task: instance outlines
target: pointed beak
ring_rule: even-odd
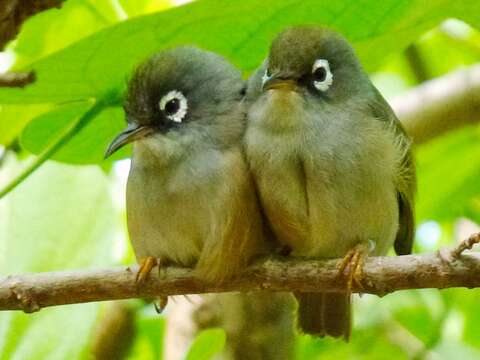
[[[120,134],[116,136],[110,144],[106,152],[104,157],[105,159],[112,155],[115,152],[125,145],[141,138],[145,137],[153,132],[153,128],[148,126],[142,126],[132,123],[131,122]]]
[[[272,77],[266,81],[263,86],[263,91],[272,90],[297,91],[298,91],[298,85],[296,81],[291,79],[287,79],[276,77]]]

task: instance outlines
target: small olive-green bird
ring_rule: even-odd
[[[124,107],[128,124],[127,128],[114,139],[107,151],[106,157],[127,143],[133,143],[133,153],[127,187],[127,220],[129,233],[135,254],[141,265],[137,277],[137,281],[143,281],[155,265],[173,264],[194,268],[198,276],[208,281],[222,281],[238,273],[264,247],[262,222],[253,184],[242,148],[242,140],[247,122],[244,103],[245,84],[239,71],[224,59],[216,54],[191,47],[181,47],[155,54],[136,69],[129,83]]]
[[[360,64],[352,48],[345,39],[333,31],[317,27],[294,27],[281,32],[272,43],[267,60],[249,81],[247,96],[249,102],[248,125],[245,141],[247,155],[266,216],[280,244],[291,249],[291,256],[314,258],[344,258],[339,264],[339,275],[345,276],[349,285],[352,279],[361,283],[361,259],[368,254],[384,255],[393,244],[398,255],[411,253],[414,229],[414,209],[415,173],[410,141],[392,110],[370,81]],[[303,332],[319,336],[328,336],[349,338],[351,330],[351,294],[348,286],[344,293],[295,293],[298,303],[298,325]]]

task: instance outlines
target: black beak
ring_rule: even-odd
[[[120,134],[116,136],[110,144],[106,152],[104,157],[105,159],[112,155],[115,152],[125,145],[141,138],[145,137],[153,132],[153,128],[148,126],[142,126],[132,123],[131,122]]]
[[[271,78],[266,81],[263,85],[263,91],[272,90],[297,91],[298,91],[299,87],[297,82],[295,81],[296,80],[283,78],[272,76]]]

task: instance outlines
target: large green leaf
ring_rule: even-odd
[[[99,163],[103,161],[103,155],[112,139],[125,127],[124,115],[121,107],[107,107],[96,117],[91,121],[70,141],[58,152],[54,154],[53,159],[61,161],[80,164]],[[38,154],[45,150],[50,143],[69,126],[73,119],[77,118],[83,114],[89,107],[89,103],[81,103],[72,105],[64,106],[59,107],[52,111],[42,115],[31,121],[24,131],[21,138],[21,145],[33,153]],[[125,157],[128,153],[127,147],[120,150],[112,156],[112,159],[117,159]]]
[[[119,88],[134,64],[153,51],[179,44],[194,44],[223,54],[247,71],[256,67],[265,55],[270,41],[278,31],[289,25],[312,23],[327,25],[339,30],[352,40],[367,68],[373,68],[382,62],[388,54],[399,51],[425,31],[449,16],[461,15],[464,6],[471,12],[475,12],[480,5],[467,0],[456,2],[454,7],[451,2],[443,1],[427,3],[419,0],[389,0],[381,2],[369,0],[360,3],[347,0],[319,3],[315,0],[299,1],[280,1],[272,0],[260,2],[255,0],[235,1],[205,0],[151,15],[137,18],[109,27],[30,66],[37,71],[38,80],[35,84],[24,89],[12,89],[0,91],[2,102],[51,102],[83,99],[102,96],[113,88]]]
[[[61,10],[54,8],[40,13],[35,16],[28,19],[22,26],[22,30],[14,43],[12,47],[17,56],[15,66],[18,68],[37,60],[63,48],[103,28],[111,25],[118,21],[118,14],[116,14],[114,6],[115,1],[109,0],[67,0],[62,5]]]
[[[112,263],[113,242],[118,226],[116,211],[112,204],[108,179],[98,167],[80,167],[61,165],[51,162],[46,164],[23,184],[22,190],[13,192],[0,202],[0,273],[4,275],[27,272],[34,272],[103,266],[107,266]],[[98,304],[87,304],[44,309],[37,313],[28,315],[18,312],[3,312],[0,316],[0,359],[76,359],[88,343],[90,332],[96,318]],[[10,160],[2,170],[2,175],[8,176],[14,165]]]
[[[454,6],[446,2],[426,2],[412,0],[379,2],[370,0],[360,3],[344,0],[335,2],[299,1],[264,1],[248,0],[240,2],[230,1],[204,0],[147,16],[138,17],[109,27],[33,64],[29,68],[35,69],[39,81],[24,89],[0,89],[1,101],[5,103],[36,103],[84,100],[95,98],[104,101],[109,97],[118,103],[127,78],[133,66],[148,55],[158,50],[180,44],[194,44],[223,54],[247,71],[256,67],[267,52],[269,42],[278,31],[289,25],[311,23],[327,25],[339,30],[351,40],[356,47],[363,62],[368,69],[374,69],[390,54],[401,50],[425,31],[447,17],[461,14],[464,9],[475,11],[475,4],[465,0],[456,2]],[[65,162],[86,163],[101,161],[100,145],[92,149],[92,153],[85,152],[84,148],[72,145],[70,150],[57,157]],[[29,150],[36,152],[52,139],[35,135],[33,129],[44,133],[56,126],[55,122],[43,118],[41,123],[29,128],[29,136],[23,139]],[[92,137],[79,139],[74,144],[105,144],[105,139],[111,135],[103,121],[96,121],[89,131],[82,132]],[[117,129],[121,123],[113,121],[111,126]]]
[[[480,221],[480,189],[479,185],[480,173],[480,128],[476,126],[472,126],[450,133],[420,147],[417,152],[417,158],[419,177],[417,211],[418,219],[422,221],[430,219],[440,221],[452,220],[460,216],[468,216],[475,220]]]
[[[13,105],[1,105],[0,108],[0,131],[0,144],[4,145],[8,145],[18,138],[25,127],[30,121],[40,114],[48,111],[51,106],[48,104],[30,104],[26,105],[17,104]]]

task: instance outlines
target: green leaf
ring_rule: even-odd
[[[38,78],[36,83],[24,89],[0,89],[0,96],[5,103],[28,103],[69,101],[103,97],[106,92],[120,88],[134,65],[154,51],[180,44],[192,44],[221,53],[245,70],[251,70],[258,66],[267,51],[271,39],[286,26],[297,24],[320,24],[332,27],[340,31],[354,43],[366,67],[373,70],[391,53],[399,52],[421,34],[447,17],[455,16],[461,10],[471,10],[475,5],[466,0],[456,2],[454,6],[447,1],[426,3],[419,0],[400,1],[392,0],[383,1],[367,0],[360,3],[347,0],[319,3],[315,0],[299,1],[268,1],[246,0],[241,2],[212,0],[204,0],[147,16],[138,17],[107,28],[29,66],[36,71]]]
[[[418,184],[417,216],[420,221],[429,220],[444,221],[454,219],[459,216],[469,216],[475,220],[480,221],[480,208],[478,203],[480,198],[480,188],[477,183],[480,178],[480,128],[476,126],[470,126],[453,132],[434,140],[418,148],[417,153]]]
[[[153,304],[148,304],[139,311],[137,311],[136,322],[136,331],[135,342],[129,356],[129,360],[138,360],[163,359],[164,338],[166,330],[166,322],[164,317],[158,315],[153,308]]]
[[[256,1],[228,2],[213,0],[205,0],[154,14],[135,18],[107,28],[94,34],[27,67],[35,70],[39,79],[36,83],[24,89],[0,89],[0,95],[4,103],[24,103],[65,102],[93,99],[116,104],[121,102],[119,95],[125,89],[125,81],[135,64],[148,55],[163,48],[181,44],[194,44],[223,54],[247,71],[256,67],[267,52],[269,43],[276,33],[288,25],[310,23],[322,24],[336,28],[353,41],[366,67],[372,69],[378,66],[389,54],[398,52],[429,28],[464,6],[468,8],[466,1],[459,1],[452,10],[442,2],[426,3],[412,0],[399,2],[395,0],[380,2],[369,0],[361,4],[345,0],[319,4],[315,1],[268,1],[260,3]],[[114,120],[110,129],[105,118],[94,122],[83,132],[93,136],[72,141],[69,149],[55,157],[65,162],[80,163],[101,162],[106,140],[120,127],[120,121]],[[28,128],[28,135],[23,137],[23,144],[34,153],[39,153],[48,140],[39,135],[51,132],[54,123],[42,117],[37,123]],[[90,151],[85,151],[86,144],[95,144]],[[119,119],[119,114],[115,111],[111,119]]]
[[[53,8],[42,12],[28,19],[23,25],[20,33],[12,47],[17,56],[15,64],[16,68],[22,67],[63,48],[74,42],[94,33],[104,27],[111,25],[117,21],[117,16],[112,6],[113,1],[109,0],[99,0],[95,1],[81,0],[68,0],[63,3],[61,9]]]
[[[219,328],[212,328],[200,332],[195,339],[186,357],[186,360],[209,360],[222,351],[225,345],[226,341],[226,334],[224,330]]]
[[[5,275],[9,274],[107,266],[112,263],[113,244],[118,226],[116,213],[110,195],[108,179],[98,167],[76,167],[49,162],[24,183],[21,191],[15,191],[0,202],[0,273]],[[43,309],[38,313],[28,315],[20,312],[1,312],[0,317],[0,359],[39,359],[76,359],[89,342],[90,332],[97,316],[98,304],[85,304]],[[14,172],[19,165],[9,160],[2,169],[2,174]]]
[[[240,3],[206,0],[155,14],[141,17],[112,26],[35,63],[31,67],[37,72],[38,82],[24,89],[0,89],[0,94],[4,102],[23,103],[74,101],[95,98],[103,101],[113,93],[118,95],[123,89],[127,75],[138,61],[154,51],[177,44],[192,43],[225,54],[245,69],[251,69],[257,66],[267,50],[269,41],[276,33],[287,25],[303,23],[317,23],[329,25],[340,30],[355,43],[366,66],[373,69],[388,53],[399,51],[428,28],[447,16],[448,11],[440,4],[426,6],[415,1],[398,2],[393,0],[381,4],[372,0],[360,5],[345,0],[320,6],[312,1],[297,2],[268,1],[261,4],[252,0],[248,0]],[[76,163],[89,163],[101,160],[101,152],[94,148],[92,153],[80,146],[76,151],[73,144],[70,149],[57,157],[61,160]],[[37,129],[39,134],[48,132],[52,123],[43,118],[44,131],[38,123],[28,129],[28,136],[24,136],[24,143],[29,150],[37,154],[45,144],[43,137],[34,134]],[[112,133],[104,121],[95,121],[90,129],[92,143],[104,145]],[[359,6],[369,8],[369,12],[359,17]],[[78,145],[89,143],[84,139],[72,143]],[[288,17],[280,16],[288,12]],[[257,16],[245,16],[253,13]]]
[[[79,164],[100,163],[104,160],[104,154],[109,144],[113,139],[125,126],[124,115],[123,110],[119,107],[107,107],[96,117],[92,119],[76,134],[74,138],[62,147],[58,152],[53,155],[53,159],[60,161]],[[82,115],[88,108],[87,102],[73,105],[59,107],[52,111],[42,115],[31,121],[24,131],[21,138],[21,145],[34,154],[41,154],[65,129],[69,127],[72,121]],[[114,154],[110,160],[115,159],[119,159],[127,156],[129,151],[125,148]]]
[[[8,145],[18,137],[19,137],[26,125],[39,114],[47,112],[52,106],[48,104],[38,104],[34,105],[6,105],[0,106],[0,118],[4,120],[0,122],[0,144],[4,145]]]
[[[26,179],[32,173],[66,144],[70,141],[73,136],[80,131],[105,108],[105,102],[97,102],[95,103],[86,105],[82,104],[78,106],[85,106],[84,110],[89,110],[78,116],[75,116],[75,119],[62,129],[51,143],[46,146],[36,159],[24,169],[0,190],[0,199],[10,192]]]
[[[148,13],[150,13],[168,8],[174,6],[174,1],[170,0],[119,0],[119,2],[122,7],[129,16],[130,17],[142,15]]]

